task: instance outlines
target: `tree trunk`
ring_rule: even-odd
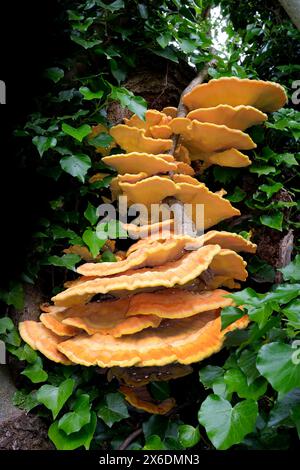
[[[280,3],[285,10],[287,14],[288,14],[292,21],[298,29],[299,31],[300,29],[300,0],[279,0]]]

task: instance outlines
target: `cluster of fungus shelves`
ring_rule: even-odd
[[[274,112],[285,104],[286,96],[282,87],[275,83],[229,77],[198,85],[183,97],[183,103],[189,111],[186,117],[177,117],[177,109],[169,107],[161,111],[148,110],[144,121],[135,115],[109,130],[116,144],[126,152],[105,156],[102,160],[119,173],[110,186],[114,200],[120,195],[126,195],[130,204],[142,203],[148,208],[170,197],[192,206],[192,218],[197,231],[205,229],[204,235],[192,237],[186,234],[177,234],[172,219],[140,227],[130,224],[125,227],[130,235],[143,237],[129,248],[124,257],[115,262],[83,263],[77,270],[80,277],[52,299],[53,305],[44,307],[39,322],[26,321],[19,324],[21,336],[29,345],[57,363],[104,367],[120,371],[115,373],[125,385],[120,388],[127,400],[135,406],[146,409],[147,396],[142,399],[133,391],[146,383],[133,384],[123,370],[134,366],[138,368],[170,365],[178,370],[178,376],[188,373],[182,368],[203,359],[220,350],[228,331],[247,327],[249,320],[246,315],[222,330],[220,312],[223,307],[232,305],[232,300],[226,296],[230,289],[238,288],[247,278],[246,264],[239,252],[255,253],[256,245],[237,234],[209,229],[223,220],[241,214],[224,196],[223,192],[213,192],[195,178],[191,160],[201,161],[204,169],[213,164],[232,167],[242,167],[251,164],[250,157],[240,151],[255,149],[255,144],[245,130],[250,126],[263,123],[267,118],[266,112]],[[169,402],[161,407],[148,405],[148,412],[166,413],[174,403]],[[172,134],[179,134],[174,156],[167,153],[172,148]],[[196,207],[199,203],[204,206],[204,220],[198,221]],[[95,296],[108,293],[114,297],[110,300],[96,301]]]

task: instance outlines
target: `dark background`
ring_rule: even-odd
[[[21,165],[20,159],[17,155],[19,140],[13,137],[13,132],[16,127],[24,125],[27,115],[36,110],[35,97],[42,93],[47,84],[42,78],[42,73],[45,68],[52,65],[52,61],[61,47],[55,35],[54,22],[58,9],[58,0],[47,0],[39,1],[28,0],[26,1],[2,2],[0,22],[0,45],[1,49],[0,70],[0,80],[4,80],[6,84],[6,105],[0,105],[0,141],[1,175],[0,195],[1,217],[1,274],[5,280],[18,275],[24,266],[25,252],[30,243],[31,235],[37,219],[41,213],[47,200],[47,190],[31,169]]]

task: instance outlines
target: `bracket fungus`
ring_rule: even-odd
[[[196,86],[188,93],[184,96],[183,101],[184,105],[190,110],[212,107],[222,104],[237,106],[241,105],[252,106],[264,112],[272,112],[276,111],[285,105],[287,101],[287,96],[283,87],[277,83],[265,81],[246,79],[242,79],[235,77],[224,77],[217,79],[212,79],[207,83]]]
[[[220,312],[223,307],[235,305],[223,288],[234,289],[247,278],[246,263],[238,252],[255,253],[256,245],[237,234],[212,229],[199,237],[177,233],[175,220],[170,216],[165,220],[140,226],[133,223],[123,225],[132,238],[142,238],[131,246],[117,261],[100,263],[85,253],[81,257],[87,261],[76,269],[82,276],[65,284],[66,289],[52,297],[53,305],[44,307],[39,321],[24,321],[19,324],[20,335],[31,347],[57,363],[110,368],[108,375],[119,379],[126,400],[134,406],[152,413],[167,413],[174,404],[173,399],[159,404],[152,401],[144,387],[152,380],[167,380],[185,375],[191,371],[190,364],[204,359],[222,348],[227,332],[247,327],[249,320],[246,314],[222,330]],[[269,112],[279,109],[287,101],[284,89],[276,83],[226,77],[196,87],[183,97],[183,103],[190,111],[187,117],[177,117],[177,109],[169,106],[161,111],[148,110],[144,121],[135,115],[110,129],[110,133],[118,146],[126,152],[103,157],[103,161],[119,173],[110,183],[113,199],[122,194],[127,196],[130,204],[142,203],[148,206],[171,199],[191,206],[193,222],[197,230],[210,228],[226,219],[241,214],[225,197],[224,191],[213,192],[195,178],[190,162],[195,159],[202,160],[206,166],[213,164],[236,167],[248,166],[250,158],[239,151],[253,149],[256,145],[244,130],[253,125],[263,123],[267,117],[262,111]],[[136,380],[132,367],[152,371]],[[204,208],[204,220],[198,223],[196,207],[200,203]],[[171,154],[166,153],[173,147],[172,132],[180,135]],[[106,130],[98,127],[93,129],[93,135]],[[169,375],[163,371],[168,367],[173,368]]]

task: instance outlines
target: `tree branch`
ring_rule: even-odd
[[[119,447],[118,450],[126,450],[129,445],[140,435],[144,432],[143,431],[142,428],[138,428],[129,435],[123,442]]]

